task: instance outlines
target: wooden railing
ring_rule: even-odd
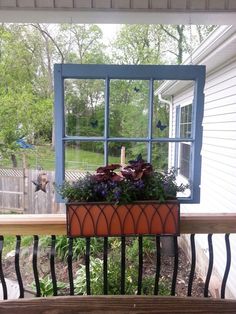
[[[64,214],[44,215],[0,215],[0,234],[7,235],[46,235],[50,234],[59,235],[66,235],[66,217]],[[226,233],[236,233],[236,214],[206,214],[184,213],[181,214],[180,229],[180,233],[183,234]]]
[[[212,239],[212,234],[222,233],[225,234],[226,258],[226,264],[224,272],[224,276],[221,286],[221,299],[225,299],[225,288],[230,268],[231,256],[231,249],[229,243],[229,234],[236,233],[236,215],[232,214],[191,214],[183,213],[181,216],[180,233],[190,235],[191,249],[192,254],[187,293],[188,298],[172,297],[164,297],[156,296],[158,293],[158,283],[160,275],[160,237],[156,235],[156,271],[155,278],[157,285],[154,290],[154,296],[150,297],[138,296],[127,296],[113,297],[109,296],[89,297],[56,297],[53,299],[47,299],[42,303],[40,298],[31,300],[7,301],[0,302],[0,313],[47,313],[53,308],[55,313],[86,313],[91,310],[91,313],[147,313],[147,305],[150,306],[148,313],[196,313],[196,307],[199,313],[236,313],[236,301],[214,300],[208,297],[208,292],[209,284],[212,273],[213,258]],[[7,295],[6,286],[4,289],[4,270],[2,266],[2,249],[4,245],[4,236],[10,235],[16,237],[15,265],[17,278],[21,292],[20,297],[24,298],[24,288],[21,279],[19,257],[21,236],[34,236],[34,250],[32,260],[36,290],[35,296],[41,297],[37,266],[37,251],[39,235],[51,235],[51,249],[50,258],[51,276],[53,284],[54,297],[58,295],[56,274],[55,269],[55,245],[57,238],[54,236],[61,235],[66,235],[66,216],[63,214],[58,215],[0,215],[0,283],[5,291],[4,298],[7,299]],[[205,282],[204,295],[205,298],[191,298],[192,286],[194,280],[196,259],[195,246],[195,242],[194,238],[195,234],[208,234],[209,258],[209,263]],[[178,244],[177,237],[173,237],[175,250],[173,276],[171,288],[171,295],[175,297],[175,287],[177,279],[178,265]],[[72,268],[72,257],[73,239],[69,239],[69,249],[67,263],[70,286],[69,294],[74,295],[74,288]],[[85,258],[87,289],[87,294],[90,294],[90,238],[86,238],[86,249]],[[107,265],[108,245],[107,238],[104,238],[104,268],[103,272],[104,278],[104,291],[109,294],[107,288],[108,284],[107,273]],[[125,258],[125,237],[121,237],[121,272],[124,280],[126,271]],[[142,283],[143,254],[142,251],[142,237],[139,237],[139,274],[138,282]],[[121,290],[119,291],[124,291],[124,282],[120,284]],[[142,286],[138,286],[138,291],[142,291]]]
[[[165,297],[141,296],[71,296],[69,297],[64,297],[29,299],[25,299],[13,301],[8,301],[0,302],[0,313],[3,314],[46,314],[50,313],[57,314],[83,314],[87,313],[94,314],[176,314],[192,314],[196,313],[209,314],[235,314],[236,305],[236,301],[196,298]]]

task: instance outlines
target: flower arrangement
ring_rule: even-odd
[[[60,195],[69,202],[107,202],[115,204],[127,204],[142,200],[157,200],[161,202],[176,199],[177,192],[182,192],[189,186],[182,184],[177,184],[176,179],[176,169],[171,169],[166,172],[158,172],[153,170],[153,165],[143,160],[141,154],[135,160],[129,161],[129,164],[123,168],[118,164],[113,164],[98,168],[95,174],[87,174],[85,177],[73,182],[69,182],[65,181],[58,189]]]

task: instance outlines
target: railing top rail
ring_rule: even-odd
[[[52,214],[42,215],[38,214],[26,215],[22,215],[0,215],[0,234],[3,235],[35,235],[33,234],[42,235],[50,234],[61,235],[66,235],[66,214]],[[198,234],[207,233],[236,233],[236,213],[214,213],[209,214],[197,213],[181,213],[180,233],[185,234],[194,233]]]
[[[111,313],[112,309],[116,313],[131,313],[135,314],[140,313],[194,313],[197,307],[199,313],[235,313],[236,301],[228,300],[223,300],[204,298],[194,298],[149,296],[68,296],[64,297],[45,298],[40,298],[4,301],[0,303],[0,310],[2,314],[6,314],[10,312],[16,312],[21,314],[34,313],[45,313],[49,311],[53,308],[56,313],[64,313],[69,311],[71,313],[78,313],[78,308],[80,313]]]

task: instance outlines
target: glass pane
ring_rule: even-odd
[[[152,162],[154,169],[160,171],[167,170],[169,167],[168,162],[169,154],[171,143],[153,143],[152,148]]]
[[[153,106],[153,126],[152,124],[153,132],[152,137],[155,138],[165,137],[169,137],[170,135],[169,134],[172,130],[169,129],[169,123],[170,109],[170,105],[167,98],[165,102],[161,100],[160,101],[160,97],[154,93]],[[154,84],[154,91],[157,90],[160,84],[164,82],[161,81],[155,81]]]
[[[65,170],[67,171],[71,170],[76,171],[80,174],[84,174],[88,171],[94,171],[100,166],[104,165],[104,147],[103,142],[87,142],[71,141],[65,143]]]
[[[168,147],[164,146],[166,152],[168,148],[168,160],[167,157],[168,163],[168,167],[160,170],[163,170],[175,168],[176,170],[176,181],[178,185],[184,184],[185,185],[190,183],[189,177],[184,176],[190,174],[189,170],[191,166],[191,160],[190,155],[191,147],[192,143],[179,143],[171,142],[169,143],[163,143],[160,145],[168,145]],[[177,195],[179,197],[189,197],[191,196],[191,192],[190,187],[183,192],[178,192]],[[186,173],[186,162],[188,165],[188,170],[187,168],[188,173]],[[187,145],[187,149],[186,146],[183,151],[182,147]],[[186,157],[186,160],[184,160],[184,157]]]
[[[148,115],[149,93],[149,81],[131,80],[110,80],[110,106],[109,129],[110,137],[147,137],[148,133]]]
[[[179,170],[180,174],[187,178],[189,178],[190,170],[190,148],[191,148],[190,144],[181,143],[180,146],[180,157]]]
[[[146,143],[134,142],[109,142],[108,149],[108,160],[109,164],[112,163],[119,163],[123,165],[127,165],[128,164],[130,160],[132,160],[136,159],[139,154],[141,154],[143,159],[147,161],[147,145]]]
[[[64,85],[65,83],[65,99],[64,103],[65,109],[65,134],[68,136],[85,136],[89,137],[94,136],[103,136],[104,132],[104,111],[105,105],[104,97],[105,85],[104,80],[72,79],[66,79]]]
[[[189,138],[191,137],[192,125],[192,104],[180,108],[181,112],[180,129],[180,137],[185,138]]]

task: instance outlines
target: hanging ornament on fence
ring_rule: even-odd
[[[49,182],[47,176],[48,175],[44,172],[40,172],[42,173],[39,173],[36,181],[32,181],[32,182],[35,186],[35,192],[37,192],[41,190],[42,191],[46,193],[46,187]]]

